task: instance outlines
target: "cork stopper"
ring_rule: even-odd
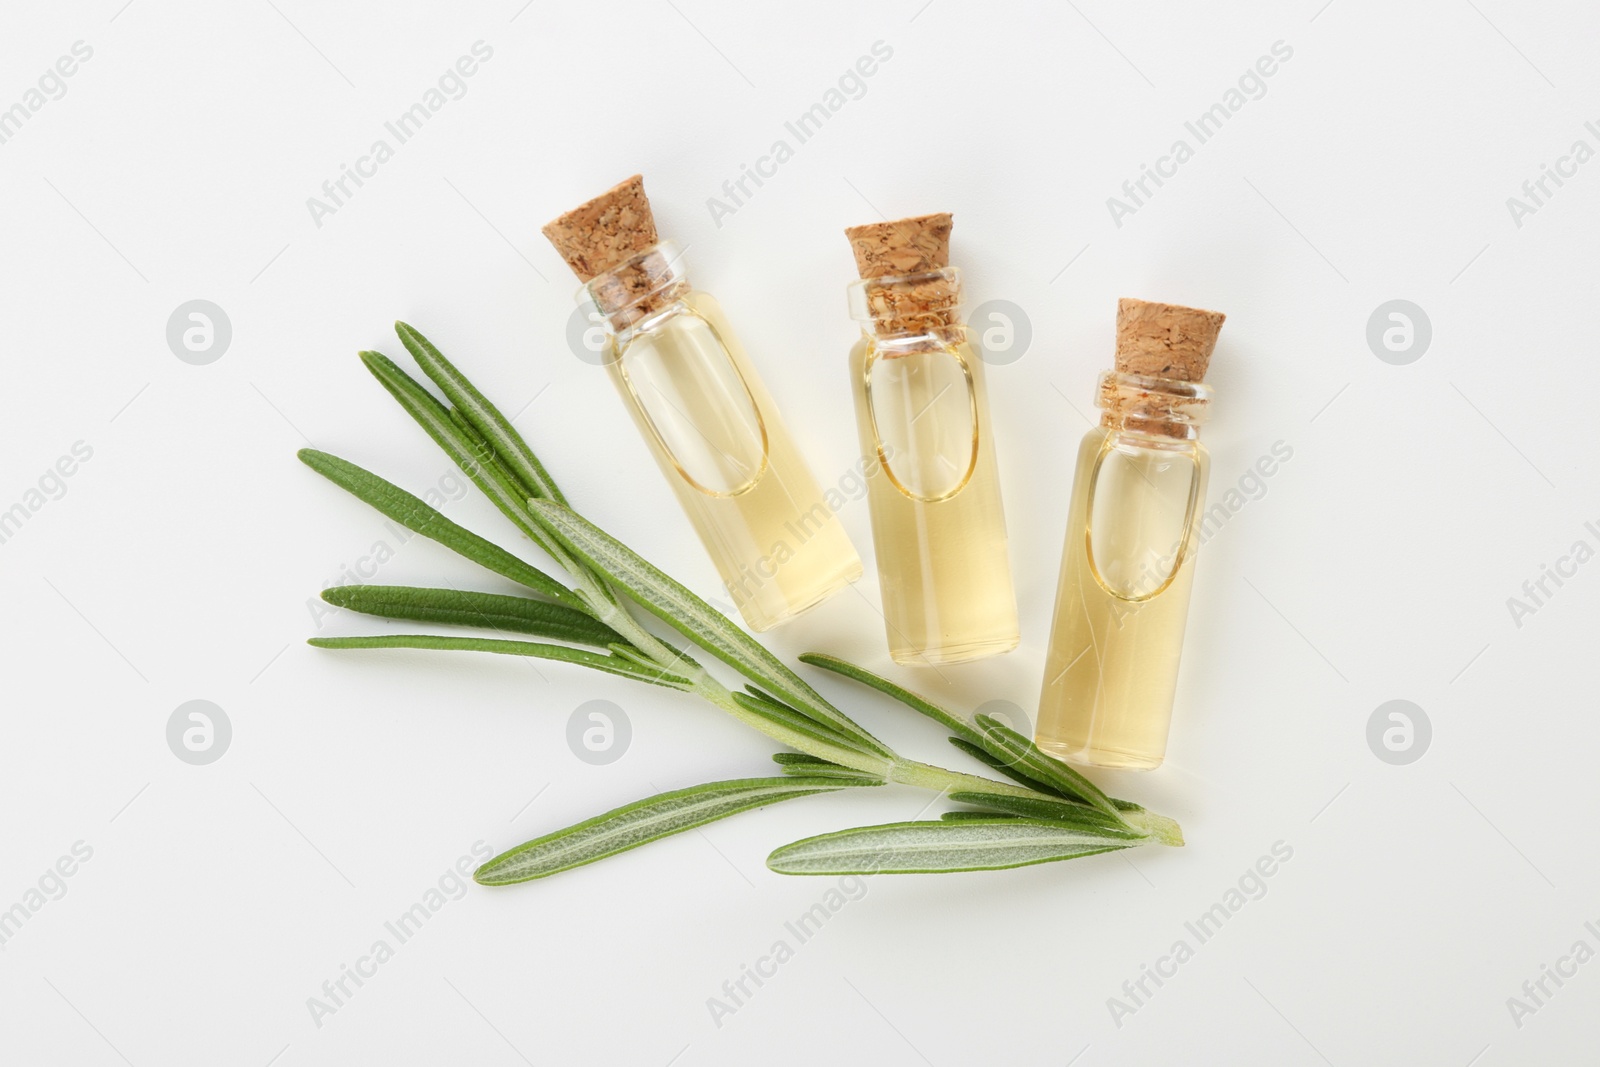
[[[947,212],[847,228],[845,232],[856,258],[860,277],[864,279],[929,272],[948,266],[949,241],[953,217]]]
[[[1122,298],[1118,305],[1115,366],[1119,373],[1196,382],[1203,381],[1225,314],[1212,311]]]
[[[564,214],[544,227],[541,231],[555,247],[581,281],[586,282],[613,269],[658,243],[657,231],[641,175],[634,175],[597,197]]]
[[[949,243],[953,217],[947,212],[854,227],[845,230],[857,263],[866,311],[871,320],[873,331],[881,337],[923,336],[931,343],[960,326],[958,311],[960,291],[955,271],[949,269]]]

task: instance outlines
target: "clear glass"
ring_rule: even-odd
[[[1192,584],[1202,508],[1209,472],[1209,456],[1195,437],[1211,392],[1205,385],[1110,375],[1102,383],[1101,403],[1109,412],[1103,424],[1090,430],[1080,445],[1038,717],[1036,744],[1046,752],[1080,764],[1127,769],[1159,767],[1165,756]]]
[[[947,325],[923,334],[882,333],[867,315],[862,337],[851,351],[849,365],[862,451],[872,472],[868,492],[887,636],[892,659],[904,665],[936,665],[967,661],[1009,651],[1018,645],[1019,632],[996,459],[980,357],[964,326]]]
[[[627,304],[615,294],[623,287],[605,284],[631,265],[591,281],[585,290],[611,324],[606,361],[608,372],[657,462],[712,559],[733,602],[751,630],[764,631],[823,601],[862,574],[860,559],[785,428],[773,402],[712,296],[689,288],[668,246],[659,246],[641,255],[650,282],[632,287]]]

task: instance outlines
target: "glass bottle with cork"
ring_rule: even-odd
[[[1080,444],[1036,732],[1036,744],[1053,755],[1082,764],[1128,769],[1157,767],[1165,757],[1209,468],[1209,456],[1197,438],[1213,392],[1203,380],[1225,315],[1198,309],[1123,298],[1118,306],[1115,369],[1100,377],[1097,402],[1104,414]]]
[[[994,443],[981,358],[959,313],[960,274],[948,264],[952,216],[935,214],[846,229],[861,279],[848,289],[851,314],[863,330],[848,359],[862,452],[870,472],[868,493],[886,629],[892,659],[905,665],[934,665],[961,662],[1006,652],[1018,645],[1019,632]]]
[[[734,603],[751,630],[765,631],[831,596],[861,575],[861,561],[786,429],[774,403],[714,298],[690,285],[677,247],[659,238],[641,177],[636,175],[547,225],[542,231],[584,284],[579,298],[599,313],[607,332],[605,367],[658,465],[702,541]]]

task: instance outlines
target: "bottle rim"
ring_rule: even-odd
[[[868,328],[884,321],[888,316],[874,313],[872,295],[874,291],[907,291],[921,289],[919,297],[930,304],[929,312],[952,316],[961,303],[961,270],[952,266],[929,271],[856,280],[847,286],[847,303],[851,319]]]
[[[580,286],[575,296],[575,303],[609,319],[651,301],[688,281],[683,264],[683,250],[671,239],[663,239]]]
[[[1103,410],[1102,424],[1108,428],[1160,438],[1191,440],[1198,438],[1200,426],[1207,420],[1214,389],[1204,382],[1109,371],[1100,376],[1095,404]]]

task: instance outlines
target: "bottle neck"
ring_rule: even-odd
[[[621,334],[636,326],[641,321],[671,305],[689,291],[689,284],[683,267],[681,250],[672,241],[661,241],[612,269],[589,280],[579,293],[579,302],[591,304],[613,332]]]
[[[963,321],[960,314],[960,273],[957,268],[947,267],[935,271],[860,280],[847,287],[851,317],[861,325],[864,334],[876,340],[882,348],[907,352],[946,347],[959,341],[963,333]]]
[[[1206,419],[1213,390],[1206,383],[1109,371],[1100,377],[1096,404],[1103,410],[1101,425],[1110,432],[1145,437],[1153,447],[1174,447],[1198,439],[1200,426]]]

